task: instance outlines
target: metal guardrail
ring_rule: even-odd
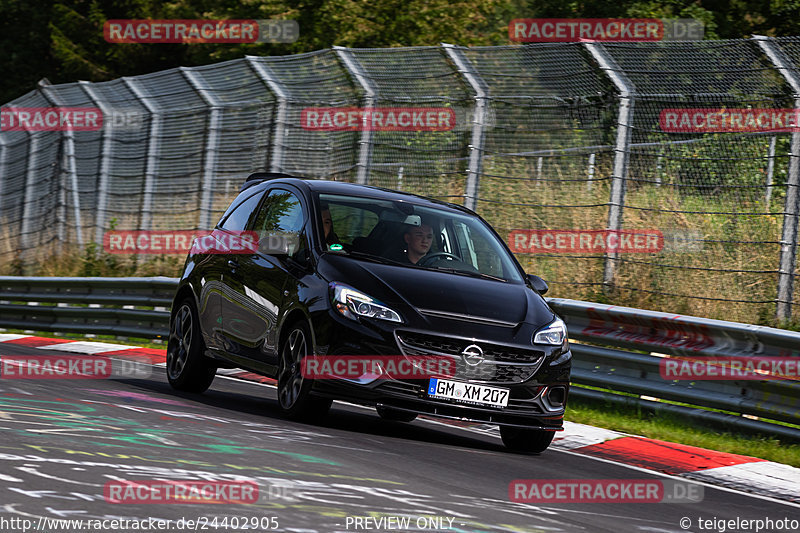
[[[749,416],[800,425],[800,381],[785,379],[759,380],[666,380],[661,376],[660,365],[669,357],[688,358],[711,357],[797,357],[800,363],[800,333],[773,328],[565,299],[548,299],[550,305],[567,323],[574,359],[572,373],[572,396],[636,406],[649,411],[682,417],[705,423],[714,423],[722,429],[733,428],[742,431],[766,433],[800,441],[800,429],[764,422]],[[735,413],[739,416],[657,401],[653,399],[664,400]],[[579,385],[606,389],[625,394],[614,394],[583,388]]]
[[[763,419],[800,425],[800,380],[724,380],[670,381],[661,377],[659,366],[665,357],[723,357],[746,356],[800,357],[800,333],[772,328],[564,299],[552,298],[547,301],[567,322],[574,356],[571,395],[596,401],[633,405],[644,410],[677,416],[724,428],[773,435],[800,442],[800,429],[759,420]],[[178,279],[162,277],[140,278],[64,278],[0,277],[0,327],[29,330],[104,334],[148,338],[165,337],[168,333],[169,310]]]
[[[0,327],[17,329],[62,332],[103,334],[147,338],[167,337],[169,328],[169,310],[177,285],[177,279],[164,277],[120,278],[64,277],[18,277],[0,276]]]

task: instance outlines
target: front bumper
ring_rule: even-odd
[[[383,379],[361,384],[343,380],[314,380],[313,394],[369,405],[381,405],[404,411],[475,422],[556,431],[563,429],[563,421],[569,388],[571,357],[568,345],[546,347],[507,341],[511,336],[507,328],[485,327],[469,328],[469,333],[454,331],[440,318],[438,324],[391,324],[372,321],[368,323],[348,320],[331,311],[318,326],[317,353],[321,355],[440,355],[451,356],[459,361],[456,375],[449,379],[469,383],[509,389],[508,405],[502,408],[461,403],[451,400],[428,397],[427,391],[428,380],[397,379]],[[487,360],[476,366],[468,366],[459,360],[463,344],[484,346]],[[517,338],[529,338],[533,331],[532,325],[529,331],[517,332]]]
[[[339,380],[319,380],[314,383],[314,394],[337,399],[344,399],[367,405],[381,405],[404,411],[475,422],[559,431],[563,428],[563,422],[569,383],[560,383],[547,386],[535,387],[535,393],[531,395],[531,388],[526,386],[517,386],[509,387],[511,394],[507,407],[499,408],[459,403],[453,401],[428,397],[426,391],[428,383],[416,381],[382,380],[375,385],[365,386]],[[564,402],[554,407],[548,400],[548,396],[557,396]],[[526,399],[519,396],[533,396]]]

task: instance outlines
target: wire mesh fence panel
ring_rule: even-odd
[[[755,131],[743,133],[748,128],[726,128],[707,120],[716,110],[773,109],[791,107],[785,82],[753,41],[704,41],[663,43],[611,44],[603,45],[636,89],[630,162],[624,205],[624,229],[657,229],[665,235],[665,247],[656,254],[620,254],[616,290],[627,292],[633,306],[653,307],[655,302],[669,302],[664,311],[703,315],[724,304],[728,319],[752,322],[774,314],[784,189],[786,157],[776,157],[770,206],[765,204],[770,137]]]
[[[800,37],[773,39],[639,43],[561,43],[467,48],[451,45],[382,49],[335,49],[284,57],[247,57],[203,67],[182,68],[105,82],[50,85],[44,80],[36,89],[3,108],[87,107],[101,110],[103,127],[81,131],[4,128],[0,135],[0,263],[7,272],[34,272],[40,258],[83,243],[101,243],[108,229],[199,230],[213,226],[250,172],[266,171],[371,184],[436,197],[472,207],[495,227],[527,270],[551,281],[551,295],[582,299],[612,299],[616,304],[759,323],[800,316],[800,291],[791,282],[797,279],[797,194],[800,164],[800,135],[794,127],[763,127],[759,113],[779,126],[799,106],[800,80]]]
[[[460,203],[465,189],[466,150],[470,139],[470,117],[474,102],[474,95],[464,79],[440,47],[419,47],[408,49],[364,49],[352,50],[356,65],[375,92],[373,106],[380,109],[381,116],[372,115],[369,126],[374,129],[370,141],[371,155],[368,172],[369,184],[437,197]],[[425,123],[422,127],[431,129],[419,131],[400,131],[409,112],[403,113],[406,108],[418,108],[417,115]],[[422,110],[433,110],[435,125],[430,127]],[[392,112],[398,121],[397,127],[391,122]],[[412,111],[409,121],[415,119]]]
[[[205,102],[179,69],[172,69],[167,71],[141,76],[128,81],[143,104],[151,107],[148,125],[150,129],[140,225],[142,229],[169,230],[179,227],[192,227],[196,225],[201,208],[201,192],[203,160],[205,152],[205,139],[209,126],[208,110]]]
[[[59,199],[65,203],[59,208],[64,219],[64,235],[59,236],[59,241],[74,242],[85,242],[87,238],[91,241],[95,227],[95,219],[93,215],[93,207],[97,205],[97,178],[101,151],[101,130],[77,132],[60,132],[62,156],[59,167],[64,187]],[[40,91],[50,105],[81,108],[91,108],[94,104],[77,83],[56,86],[42,85]],[[100,123],[103,118],[101,114],[86,117],[92,122]]]
[[[15,261],[21,251],[21,242],[20,238],[27,172],[30,137],[27,133],[19,131],[3,132],[0,144],[0,164],[3,170],[0,182],[0,223],[2,227],[0,234],[0,264],[6,266],[11,262]]]
[[[481,176],[478,210],[508,242],[528,271],[539,273],[553,283],[553,293],[579,298],[589,297],[594,287],[588,284],[602,279],[602,255],[580,250],[567,250],[550,240],[556,231],[566,231],[602,229],[606,226],[611,133],[609,129],[616,105],[605,80],[588,61],[581,46],[576,44],[549,44],[533,46],[486,47],[466,49],[464,53],[488,87],[490,98],[489,115],[483,152],[483,172]]]
[[[102,110],[106,119],[101,133],[102,139],[96,177],[97,202],[93,209],[84,208],[95,216],[95,234],[86,240],[96,240],[100,242],[104,231],[113,227],[121,229],[138,229],[140,224],[150,131],[150,114],[123,79],[99,83],[80,83],[81,87],[94,106]],[[120,123],[108,122],[107,117],[123,117]],[[76,138],[81,138],[91,132],[76,132]]]
[[[207,216],[201,216],[198,222],[198,229],[212,228],[235,196],[243,180],[253,171],[266,171],[270,155],[272,128],[276,113],[276,98],[245,60],[235,60],[219,64],[185,70],[186,76],[202,94],[210,108],[205,111],[208,125],[204,141],[205,159],[203,164],[200,208],[208,208]]]
[[[252,58],[252,64],[265,83],[269,82],[271,89],[279,98],[274,127],[275,136],[269,163],[269,169],[276,171],[318,178],[328,177],[347,181],[353,179],[356,158],[357,134],[353,132],[314,128],[312,124],[303,124],[303,111],[308,108],[358,106],[356,88],[332,50],[286,57]]]
[[[27,127],[23,130],[4,133],[4,138],[13,152],[6,157],[9,164],[9,181],[2,184],[3,198],[3,208],[2,218],[6,229],[3,238],[14,253],[3,258],[8,262],[34,260],[58,242],[59,233],[64,234],[66,226],[65,199],[66,190],[65,175],[61,172],[62,144],[61,133],[53,131],[36,131]],[[8,107],[41,108],[50,105],[40,92],[33,91],[10,103]],[[19,164],[24,160],[24,168]]]

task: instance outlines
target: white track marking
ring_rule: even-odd
[[[93,354],[126,350],[135,349],[136,347],[128,345],[113,344],[109,343],[93,342],[78,341],[74,342],[64,343],[43,346],[39,346],[38,349],[49,350],[53,350],[86,354]]]

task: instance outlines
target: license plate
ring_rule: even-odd
[[[509,399],[509,391],[508,389],[471,384],[448,380],[432,378],[429,383],[428,392],[429,397],[455,400],[459,403],[466,403],[478,405],[488,405],[498,407],[506,407]]]

